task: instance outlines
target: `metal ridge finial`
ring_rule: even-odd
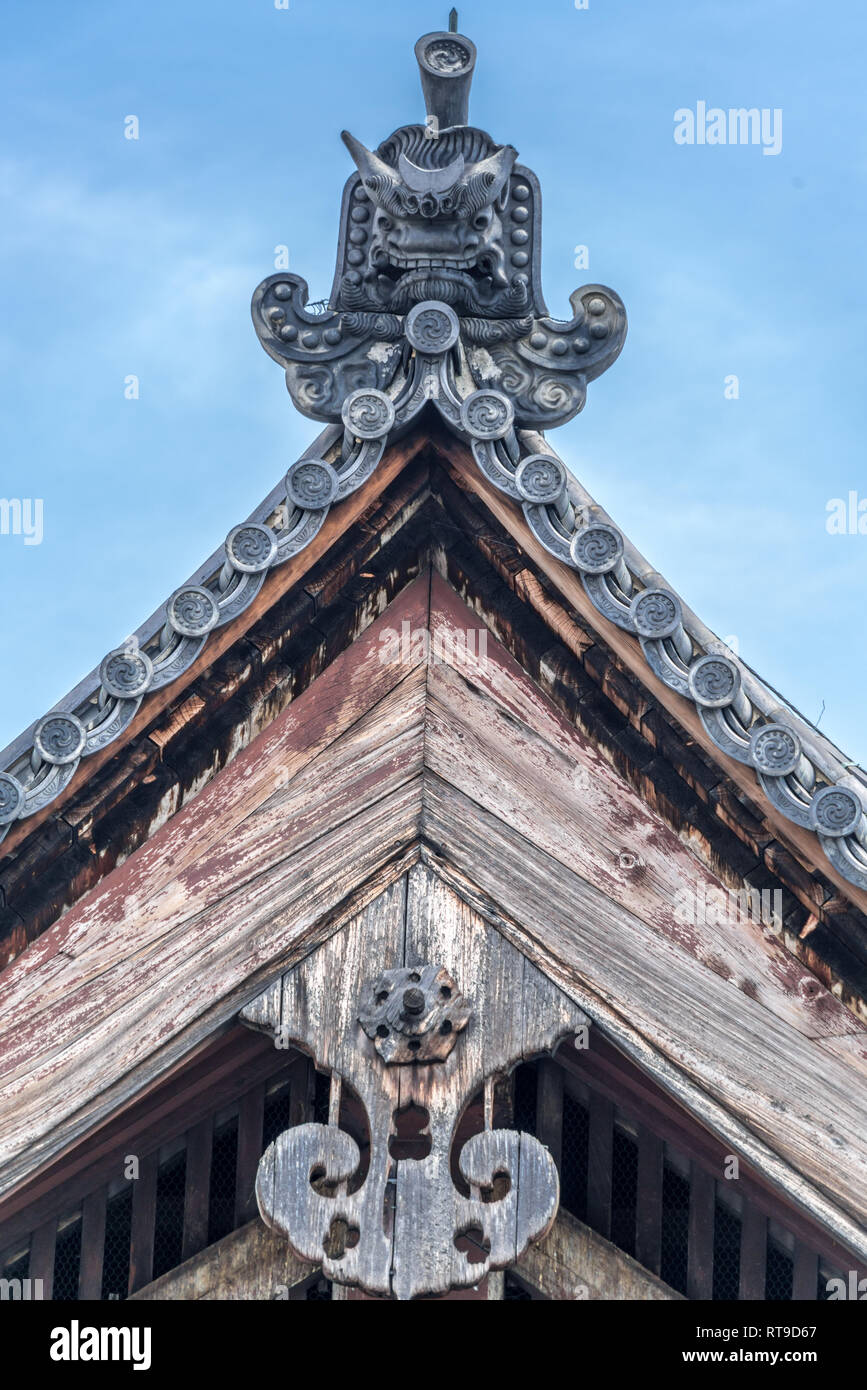
[[[458,126],[467,126],[469,122],[469,97],[476,60],[476,48],[470,39],[457,33],[457,11],[453,9],[449,18],[450,28],[448,32],[432,32],[421,37],[415,46],[428,118],[432,118],[436,129],[443,130]]]

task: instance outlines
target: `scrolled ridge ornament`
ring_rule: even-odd
[[[566,491],[567,479],[566,469],[560,460],[550,455],[533,454],[525,457],[516,469],[515,480],[518,492],[524,500],[533,503],[551,505],[556,504]]]
[[[864,805],[860,797],[852,790],[838,785],[822,787],[812,798],[810,809],[810,820],[812,826],[820,835],[835,838],[851,835],[862,829],[865,813]]]
[[[688,677],[689,690],[692,697],[699,706],[712,709],[727,707],[735,703],[741,690],[741,674],[736,662],[724,655],[707,654],[698,658],[690,667]]]
[[[87,740],[87,731],[81,720],[75,714],[53,713],[43,718],[36,727],[34,734],[34,749],[44,762],[57,766],[64,766],[77,761],[84,752]]]
[[[324,459],[302,459],[291,466],[286,477],[286,488],[289,501],[301,509],[321,509],[330,505],[338,496],[340,481],[337,473],[333,466]]]
[[[604,523],[593,522],[574,533],[570,545],[571,559],[575,566],[583,572],[594,575],[605,574],[616,570],[622,562],[624,550],[623,537],[615,527]]]
[[[262,524],[248,522],[233,528],[226,540],[226,551],[227,559],[233,568],[241,573],[256,574],[268,569],[275,561],[278,553],[278,541],[271,528]]]
[[[100,665],[100,679],[103,688],[108,695],[120,699],[140,699],[150,687],[153,677],[153,664],[149,656],[138,647],[125,647],[108,654]]]
[[[802,756],[802,747],[796,732],[779,722],[753,727],[750,737],[750,750],[752,759],[757,769],[767,775],[784,776],[794,773],[799,766]]]
[[[204,637],[218,625],[220,614],[218,602],[210,590],[198,585],[191,585],[179,589],[170,599],[167,605],[167,621],[171,628],[181,637],[198,638]]]
[[[24,788],[17,778],[8,773],[0,773],[0,827],[7,826],[19,817],[24,807],[25,795]]]
[[[640,636],[650,639],[663,639],[672,636],[679,631],[682,625],[682,613],[680,601],[673,592],[659,588],[648,588],[635,595],[631,604],[631,617],[636,631]]]

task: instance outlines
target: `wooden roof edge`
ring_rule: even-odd
[[[0,807],[3,803],[4,777],[28,777],[35,757],[38,769],[32,806],[25,802],[13,819],[0,824],[0,857],[15,850],[29,833],[63,805],[107,759],[144,729],[169,704],[242,636],[255,620],[294,585],[358,519],[402,468],[428,441],[419,429],[391,447],[376,473],[335,511],[305,514],[321,518],[307,543],[277,560],[244,606],[198,639],[194,650],[185,652],[176,673],[132,700],[108,699],[108,708],[117,707],[119,728],[102,735],[101,714],[94,720],[94,734],[78,757],[49,770],[49,779],[57,773],[57,785],[38,792],[40,775],[45,777],[46,765],[33,743],[42,722],[56,714],[75,717],[75,710],[95,709],[106,695],[100,667],[86,677],[42,720],[32,723],[0,756]],[[132,649],[147,653],[147,644],[156,642],[166,626],[167,603],[140,626],[130,640]],[[202,587],[206,577],[216,582],[226,562],[226,546],[214,553],[172,597],[190,588]],[[300,461],[320,453],[335,453],[341,432],[329,426],[301,456]],[[259,526],[280,507],[281,485],[277,485],[251,515],[250,522]]]
[[[70,712],[98,691],[100,684],[100,667],[97,666],[83,677],[70,692],[53,706],[53,710]],[[29,755],[32,745],[34,732],[39,722],[38,717],[0,751],[0,768],[8,768],[25,753]],[[165,624],[165,603],[163,603],[129,635],[144,648]],[[327,426],[299,456],[299,460],[327,455],[333,448],[341,432],[336,426]],[[285,491],[282,482],[277,484],[244,520],[248,522],[261,522],[271,516],[284,499]],[[225,560],[225,546],[221,546],[199,565],[181,587],[198,585],[220,569]]]
[[[466,445],[444,429],[437,437],[437,444],[462,477],[572,608],[580,624],[595,631],[629,670],[746,795],[761,804],[767,818],[804,866],[828,879],[862,912],[867,912],[867,773],[847,760],[845,753],[816,732],[811,736],[804,717],[794,714],[789,722],[779,696],[730,653],[723,642],[704,626],[623,537],[623,561],[634,555],[641,570],[638,582],[671,594],[682,617],[681,628],[701,651],[707,642],[710,649],[693,661],[717,655],[739,670],[746,698],[752,703],[761,694],[761,705],[752,704],[758,717],[753,730],[769,725],[790,727],[800,745],[802,759],[828,781],[819,794],[832,790],[837,782],[866,808],[855,833],[865,868],[848,853],[842,859],[837,838],[820,834],[810,825],[792,818],[769,794],[768,786],[785,778],[758,777],[756,763],[742,749],[725,750],[712,735],[698,702],[680,689],[680,672],[666,669],[672,663],[658,660],[651,643],[629,630],[620,611],[614,621],[598,605],[591,586],[575,564],[564,563],[556,535],[543,540],[533,522],[533,507],[525,503],[522,511],[480,470]],[[601,509],[586,501],[589,496],[570,475],[569,490],[575,506],[585,509],[586,527],[600,525],[616,530]],[[541,438],[528,433],[527,447],[536,446]]]
[[[14,771],[31,786],[16,818],[0,825],[0,841],[7,856],[47,815],[57,811],[114,752],[143,728],[237,639],[265,609],[292,586],[362,514],[408,461],[428,442],[461,471],[471,487],[565,597],[583,623],[587,621],[635,675],[744,792],[763,804],[769,817],[803,865],[829,879],[861,912],[867,912],[867,869],[859,867],[862,853],[867,867],[867,815],[846,842],[817,833],[787,793],[782,776],[757,782],[755,760],[735,747],[732,756],[709,730],[706,714],[677,672],[617,616],[613,622],[576,563],[564,561],[562,540],[546,535],[536,516],[541,509],[525,503],[522,517],[511,499],[482,473],[465,442],[439,424],[427,429],[419,423],[382,449],[381,461],[361,485],[332,512],[300,514],[317,519],[306,544],[290,545],[286,560],[272,559],[265,573],[240,575],[242,582],[250,581],[252,592],[234,612],[198,639],[180,639],[176,674],[168,668],[158,687],[132,699],[107,697],[101,669],[80,683],[52,713],[75,717],[75,708],[87,715],[91,731],[82,753],[51,765],[30,742],[44,721],[32,726],[5,751],[14,759],[0,764],[0,809],[17,782]],[[694,615],[626,539],[622,538],[623,563],[641,584],[669,592],[680,610],[686,641],[708,656],[714,654],[737,669],[744,697],[759,720],[789,727],[801,750],[801,764],[828,780],[820,795],[839,782],[867,807],[867,776],[758,678]],[[620,534],[578,481],[567,475],[574,525],[599,526]],[[143,623],[135,637],[143,653],[167,629],[165,607]],[[218,589],[227,554],[225,546],[200,567],[181,593],[209,576]],[[340,430],[332,425],[302,454],[303,459],[340,452]],[[280,508],[281,484],[251,514],[250,525],[260,526]],[[556,456],[542,436],[521,430],[522,446]],[[780,790],[772,803],[767,788],[780,783]]]
[[[758,709],[769,718],[777,717],[782,710],[797,728],[805,749],[829,779],[850,772],[867,788],[867,773],[781,694],[748,665],[742,657],[733,653],[717,634],[704,623],[682,596],[624,535],[623,540],[623,554],[629,570],[645,584],[667,589],[676,594],[682,608],[684,629],[708,652],[717,651],[734,656],[742,670],[743,685]],[[600,521],[616,528],[616,522],[567,468],[569,493],[576,505],[595,521]],[[523,431],[523,436],[529,448],[551,450],[551,446],[542,436],[530,431]]]
[[[643,796],[650,772],[643,772],[648,756],[670,765],[675,777],[664,775],[654,806],[679,835],[692,807],[701,809],[689,839],[699,861],[741,892],[748,883],[784,891],[779,905],[785,945],[859,1017],[863,1016],[864,977],[844,948],[865,926],[855,908],[851,925],[839,919],[839,902],[831,885],[809,876],[755,819],[757,807],[738,820],[739,803],[722,770],[703,772],[700,754],[594,632],[591,636],[569,616],[545,579],[433,447],[404,469],[366,513],[363,526],[352,529],[200,679],[61,809],[53,823],[35,830],[19,856],[7,857],[0,878],[6,890],[6,908],[0,912],[0,951],[9,946],[11,960],[200,793],[205,784],[256,738],[359,633],[359,628],[406,590],[430,546],[433,565],[473,612],[482,618],[566,718],[599,743],[607,762]],[[806,943],[796,940],[808,915],[818,910],[821,930]],[[596,717],[597,700],[596,691],[616,721],[627,719],[621,735],[618,722]],[[546,676],[552,639],[561,645],[562,657]],[[777,851],[771,860],[754,841],[757,834]],[[718,785],[710,801],[700,793],[712,781]],[[827,923],[823,902],[838,915]],[[582,642],[571,643],[566,620]],[[438,515],[447,529],[438,533]]]

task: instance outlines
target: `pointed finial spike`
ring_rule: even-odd
[[[449,17],[449,32],[456,33],[458,32],[458,12],[456,8],[452,8]]]

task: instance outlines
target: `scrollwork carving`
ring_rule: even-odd
[[[455,957],[478,962],[471,1001],[462,997],[460,979],[438,960],[419,961],[421,950],[441,931],[423,910],[407,920],[384,909],[376,915],[377,927],[358,917],[263,992],[241,1012],[241,1021],[280,1040],[281,1045],[301,1044],[331,1076],[329,1124],[302,1124],[275,1139],[261,1161],[255,1190],[265,1223],[285,1236],[295,1251],[337,1281],[401,1299],[476,1284],[488,1269],[512,1265],[531,1241],[544,1235],[556,1215],[560,1186],[549,1152],[532,1135],[491,1127],[493,1074],[508,1071],[518,1057],[552,1049],[560,1038],[587,1022],[583,1013],[492,928],[464,921],[456,937],[440,936]],[[339,1123],[343,1086],[349,1087],[365,1111],[370,1153],[363,1172],[359,1144]],[[453,1152],[458,1119],[480,1087],[487,1093],[485,1128]],[[401,1117],[413,1110],[428,1146],[415,1157],[399,1157],[392,1143]],[[467,1229],[481,1230],[486,1259],[471,1264],[458,1242]],[[409,899],[420,903],[426,890],[436,893],[435,879],[420,866],[410,872]],[[350,961],[364,974],[356,998],[346,971]],[[469,1196],[458,1190],[452,1176],[455,1157]],[[371,970],[374,954],[393,962],[384,970]]]

